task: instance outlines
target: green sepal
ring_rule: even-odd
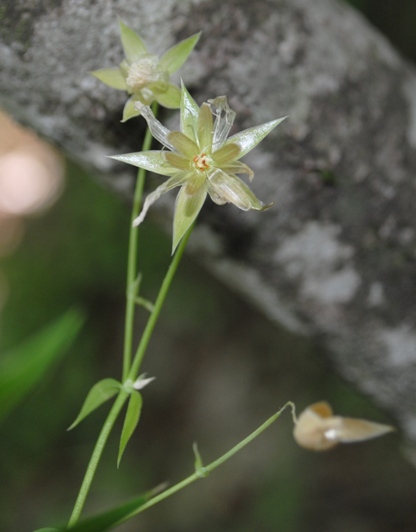
[[[91,388],[78,415],[75,420],[67,430],[71,430],[81,422],[86,417],[105,402],[118,393],[122,386],[121,383],[111,378],[107,378],[98,382]]]
[[[119,20],[120,34],[124,52],[126,58],[128,63],[131,64],[139,60],[143,54],[147,54],[147,49],[143,41],[137,33],[128,26],[120,19]]]
[[[171,176],[178,172],[178,168],[171,166],[166,160],[163,152],[155,150],[149,150],[151,151],[140,152],[136,152],[113,156],[107,156],[110,158],[156,173],[167,176]]]
[[[181,89],[180,118],[181,128],[181,132],[191,139],[195,142],[197,142],[198,123],[199,111],[199,107],[182,82]]]
[[[127,91],[127,85],[124,77],[121,71],[118,67],[113,68],[107,68],[96,70],[91,72],[92,75],[108,86],[118,90],[122,90]]]
[[[117,467],[119,467],[120,462],[125,449],[127,444],[133,433],[139,421],[142,407],[142,398],[141,394],[137,390],[133,390],[130,396],[123,427],[120,440],[119,450],[117,462]]]
[[[121,122],[123,123],[132,118],[140,115],[140,111],[138,111],[135,107],[136,102],[141,100],[136,96],[131,96],[126,102],[124,107],[123,110],[123,114]]]
[[[231,137],[226,141],[226,145],[233,143],[238,145],[241,149],[241,151],[238,157],[239,159],[251,150],[260,142],[278,125],[288,116],[286,116],[281,118],[247,129]]]
[[[155,94],[155,98],[158,103],[163,106],[167,108],[174,109],[178,109],[180,106],[181,96],[181,92],[179,88],[175,85],[170,82],[166,91],[164,92]]]
[[[178,43],[166,51],[161,58],[158,65],[162,70],[166,70],[171,75],[179,69],[185,62],[200,38],[202,32],[200,32]]]
[[[2,354],[0,368],[0,421],[8,415],[41,379],[51,366],[65,354],[79,332],[84,320],[83,313],[76,309],[71,309],[58,319],[7,353]]]

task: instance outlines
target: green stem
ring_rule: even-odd
[[[131,362],[134,324],[134,317],[138,284],[137,281],[137,266],[138,244],[139,227],[133,227],[133,222],[130,227],[127,270],[126,295],[127,293],[126,306],[125,331],[124,340],[123,367],[122,382],[124,382],[129,372]],[[139,214],[142,201],[146,170],[140,168],[138,172],[132,210],[131,223]],[[141,151],[146,151],[150,149],[152,140],[152,135],[149,129],[147,128]],[[157,103],[154,103],[152,107],[155,117],[157,113]]]
[[[198,467],[194,473],[170,488],[155,496],[125,517],[116,524],[120,524],[130,519],[140,513],[155,505],[171,496],[197,480],[205,477],[215,469],[221,465],[242,449],[257,437],[273,423],[277,420],[286,408],[290,407],[292,412],[293,423],[296,424],[295,404],[289,400],[284,406],[257,429],[247,437],[219,458],[206,466]]]
[[[81,513],[93,479],[100,459],[109,435],[120,412],[129,394],[125,391],[121,390],[113,405],[101,430],[88,465],[81,487],[72,512],[68,525],[69,528],[77,523]]]
[[[133,361],[128,377],[129,378],[134,381],[137,377],[140,367],[149,342],[161,310],[181,259],[185,248],[193,228],[192,226],[187,232],[181,241],[176,251],[162,284],[148,320]]]

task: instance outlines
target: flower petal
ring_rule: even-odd
[[[129,64],[131,64],[139,60],[142,54],[148,53],[146,47],[139,35],[135,32],[120,19],[119,20],[119,26],[122,44],[125,56]]]
[[[190,169],[190,160],[177,153],[165,151],[164,150],[163,155],[168,164],[173,167],[183,171],[189,171]]]
[[[171,165],[166,161],[164,152],[160,151],[145,151],[112,156],[109,156],[110,158],[136,166],[155,173],[167,176],[171,176],[178,173],[178,168]]]
[[[213,137],[213,150],[215,151],[222,147],[226,140],[235,118],[236,113],[229,107],[226,96],[223,96],[207,101],[211,107],[211,112],[215,117]]]
[[[174,146],[168,141],[168,136],[171,132],[156,119],[152,111],[149,106],[141,104],[140,102],[136,102],[136,108],[146,120],[153,137],[166,147],[175,152]]]
[[[178,131],[170,132],[167,138],[169,143],[173,146],[174,151],[176,151],[185,156],[186,158],[191,159],[199,153],[199,149],[196,143],[188,137],[182,133]]]
[[[93,71],[90,73],[95,77],[108,86],[109,86],[118,90],[122,90],[126,91],[127,87],[125,79],[121,71],[117,66],[113,68],[106,68]]]
[[[172,253],[173,253],[183,236],[195,220],[202,207],[207,195],[207,191],[204,185],[205,179],[203,175],[194,186],[188,187],[189,183],[181,188],[176,200],[175,211],[173,234],[173,242]]]
[[[264,124],[247,129],[241,132],[234,135],[227,140],[227,144],[234,143],[239,145],[241,149],[239,157],[240,158],[247,153],[257,145],[264,138],[279,124],[287,117],[282,117],[282,118],[271,121]]]
[[[212,113],[210,107],[207,103],[203,103],[199,110],[198,121],[198,142],[200,150],[206,151],[211,154],[212,146],[212,140],[213,122]]]
[[[344,443],[360,441],[363,441],[374,438],[395,430],[393,427],[386,425],[368,421],[367,420],[350,418],[342,418],[342,424],[338,431],[338,440]]]
[[[169,73],[171,75],[179,69],[184,63],[190,54],[200,38],[201,32],[199,32],[186,39],[181,41],[166,51],[159,61],[159,67],[163,70],[167,70]]]
[[[230,203],[245,211],[252,209],[259,210],[264,210],[270,207],[271,205],[266,205],[258,199],[247,185],[237,177],[231,174],[228,174],[217,168],[212,174],[208,176],[207,183],[208,192],[214,202],[219,204]]]
[[[183,173],[177,175],[172,177],[163,183],[153,192],[148,195],[144,203],[143,208],[140,214],[133,222],[133,226],[137,226],[142,223],[146,215],[148,210],[153,203],[159,199],[162,195],[176,187],[183,185],[188,179],[188,175]]]
[[[185,86],[182,81],[181,90],[180,119],[180,127],[182,132],[188,137],[196,142],[197,142],[197,132],[198,124],[199,108],[194,100],[187,90]]]
[[[162,93],[155,95],[157,102],[161,105],[167,108],[173,109],[177,109],[180,107],[181,93],[180,89],[176,85],[169,83],[166,91]]]

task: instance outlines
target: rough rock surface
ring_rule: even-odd
[[[307,335],[326,349],[339,371],[394,414],[409,437],[416,440],[416,414],[413,407],[416,390],[416,279],[415,275],[416,235],[414,206],[416,161],[416,73],[352,8],[331,0],[265,0],[196,0],[155,0],[148,2],[74,0],[46,1],[6,0],[1,8],[0,63],[0,103],[17,118],[63,148],[72,157],[87,166],[120,193],[131,195],[133,175],[123,166],[103,157],[107,154],[138,150],[143,126],[137,119],[121,126],[119,119],[125,96],[104,86],[86,73],[93,69],[119,64],[122,57],[116,14],[138,30],[153,52],[161,53],[178,40],[202,29],[203,36],[181,75],[198,102],[226,93],[236,113],[238,130],[288,114],[290,118],[277,128],[245,161],[256,171],[254,190],[261,199],[275,202],[275,207],[264,213],[243,213],[231,206],[220,208],[207,203],[191,246],[210,270],[253,302],[264,314],[300,335]],[[172,195],[151,211],[170,221],[173,202]],[[171,126],[177,121],[173,113],[164,112],[161,118]]]

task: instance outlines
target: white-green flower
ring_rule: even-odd
[[[136,101],[149,106],[154,101],[167,108],[179,108],[181,93],[179,88],[169,81],[170,76],[180,68],[189,56],[199,39],[200,33],[194,35],[180,42],[168,50],[160,59],[148,51],[140,36],[119,19],[120,32],[125,58],[119,67],[96,70],[91,73],[105,84],[113,88],[126,91],[131,96],[126,103],[123,112],[123,122],[135,116],[140,115],[140,111],[135,107]]]
[[[146,120],[153,136],[169,150],[139,152],[116,156],[111,158],[157,173],[171,177],[147,196],[140,216],[134,221],[134,225],[138,225],[143,221],[150,206],[163,194],[176,187],[181,187],[176,201],[173,236],[173,251],[196,218],[208,194],[216,204],[231,203],[243,210],[264,210],[271,206],[259,201],[249,187],[235,174],[247,174],[251,182],[254,174],[250,167],[238,160],[253,148],[281,122],[285,117],[243,131],[227,139],[228,134],[234,122],[235,112],[229,108],[226,97],[220,97],[198,106],[182,84],[180,111],[181,123],[181,131],[170,131],[157,120],[148,106],[137,103],[142,115]]]

